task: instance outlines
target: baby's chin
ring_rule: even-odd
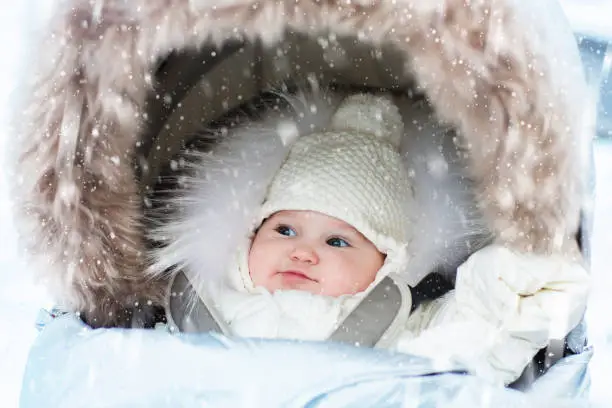
[[[329,283],[319,281],[311,279],[300,274],[284,273],[277,273],[268,278],[265,282],[254,282],[255,287],[263,288],[272,293],[280,291],[295,291],[306,292],[315,295],[329,297],[340,297],[356,295],[362,293],[366,288],[362,289],[355,287],[340,287],[336,285],[329,285]]]
[[[345,289],[325,286],[319,282],[309,281],[303,281],[288,279],[287,280],[283,279],[279,284],[275,285],[267,290],[273,293],[277,291],[297,291],[306,292],[314,295],[328,297],[338,297],[351,296],[363,292],[359,290]]]
[[[310,293],[319,295],[323,293],[325,288],[317,281],[299,275],[288,273],[283,273],[275,276],[271,285],[272,293],[276,290],[292,290],[308,292]]]

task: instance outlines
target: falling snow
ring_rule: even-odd
[[[17,406],[23,372],[28,351],[37,334],[34,323],[39,308],[49,306],[49,298],[44,289],[34,284],[23,261],[23,254],[19,252],[16,242],[8,184],[14,176],[3,171],[0,175],[0,231],[2,243],[0,247],[0,317],[3,326],[0,333],[0,406],[11,408]],[[612,212],[608,209],[612,208],[612,139],[597,141],[595,149],[596,177],[597,184],[594,225],[592,240],[592,271],[594,283],[587,317],[591,342],[595,347],[596,354],[591,364],[592,386],[592,400],[599,407],[609,406],[612,402],[612,391],[609,386],[612,375],[612,321],[609,317],[612,276],[610,272],[608,255],[612,246]],[[596,90],[603,89],[598,111],[598,131],[600,136],[612,136],[612,83],[611,79],[612,49],[610,45],[584,51],[584,57],[587,64],[587,73]],[[587,2],[580,0],[562,0],[570,12],[576,30],[586,33],[603,33],[612,38],[610,20],[612,13],[612,3],[606,0],[594,0]],[[39,8],[28,8],[22,5],[23,10],[4,9],[1,32],[11,39],[6,45],[0,85],[0,106],[7,106],[9,102],[6,96],[14,83],[9,80],[16,70],[10,63],[12,54],[16,59],[20,47],[19,39],[10,34],[15,30],[26,9],[31,13]],[[348,64],[345,54],[334,36],[318,38],[318,44],[324,52],[324,57],[329,66],[337,68]],[[432,156],[425,159],[429,172],[436,177],[446,177],[449,166],[442,156]],[[286,145],[292,143],[298,135],[297,123],[287,121],[279,125],[276,130],[281,141]],[[5,124],[6,116],[4,108],[0,113],[2,124],[0,132],[0,154],[5,152],[5,144],[12,140]],[[286,52],[279,51],[277,63],[278,70],[287,70]],[[68,200],[77,193],[69,188],[60,188],[59,195]],[[83,380],[93,384],[99,374],[91,370]],[[204,93],[210,96],[214,87],[203,81],[200,85]],[[170,93],[156,96],[169,106],[173,102]],[[100,138],[104,130],[93,126],[91,133],[92,138]],[[112,156],[107,159],[117,166],[121,163],[120,156]],[[185,165],[172,160],[171,169],[175,171]],[[252,76],[252,71],[248,67],[243,70],[243,76]],[[503,201],[512,206],[513,197],[504,197]],[[144,198],[144,206],[149,207],[153,206],[148,198]],[[225,169],[228,174],[236,175],[235,170]],[[373,58],[382,58],[383,54],[375,53]],[[316,114],[316,106],[311,106],[311,112]],[[139,350],[133,350],[132,357],[137,356]],[[151,84],[152,78],[147,75],[146,81]],[[84,29],[90,23],[83,21]],[[236,201],[232,204],[237,207],[241,204]],[[226,101],[224,106],[229,106],[230,102]]]

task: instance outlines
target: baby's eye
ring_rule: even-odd
[[[295,231],[295,230],[288,226],[284,225],[281,225],[275,228],[275,230],[280,234],[286,236],[295,236],[297,235]]]
[[[326,241],[328,245],[336,247],[350,247],[350,244],[345,240],[341,238],[335,237],[333,238],[331,238]]]

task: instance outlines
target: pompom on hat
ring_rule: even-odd
[[[387,97],[368,94],[357,94],[349,97],[342,102],[333,116],[326,131],[300,137],[292,147],[290,153],[273,180],[263,205],[260,221],[281,210],[302,210],[315,211],[341,220],[353,226],[376,246],[379,251],[388,255],[405,247],[411,238],[410,230],[414,198],[409,177],[402,162],[399,149],[404,127],[397,106]]]

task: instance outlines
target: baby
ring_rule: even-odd
[[[413,312],[410,291],[403,275],[410,260],[408,244],[419,237],[412,232],[416,207],[411,180],[398,153],[404,125],[396,105],[389,98],[363,94],[348,97],[341,103],[324,132],[302,136],[293,145],[286,159],[272,180],[255,222],[255,231],[238,250],[233,262],[228,266],[226,279],[211,284],[202,298],[208,298],[227,331],[236,336],[325,340],[383,279],[390,277],[399,287],[402,300],[392,326],[375,346],[436,358],[456,360],[476,374],[498,383],[508,384],[515,380],[535,355],[552,338],[562,338],[579,322],[584,312],[588,287],[588,274],[579,262],[560,257],[516,253],[500,245],[491,245],[475,253],[458,269],[455,289],[438,299],[420,304]]]

